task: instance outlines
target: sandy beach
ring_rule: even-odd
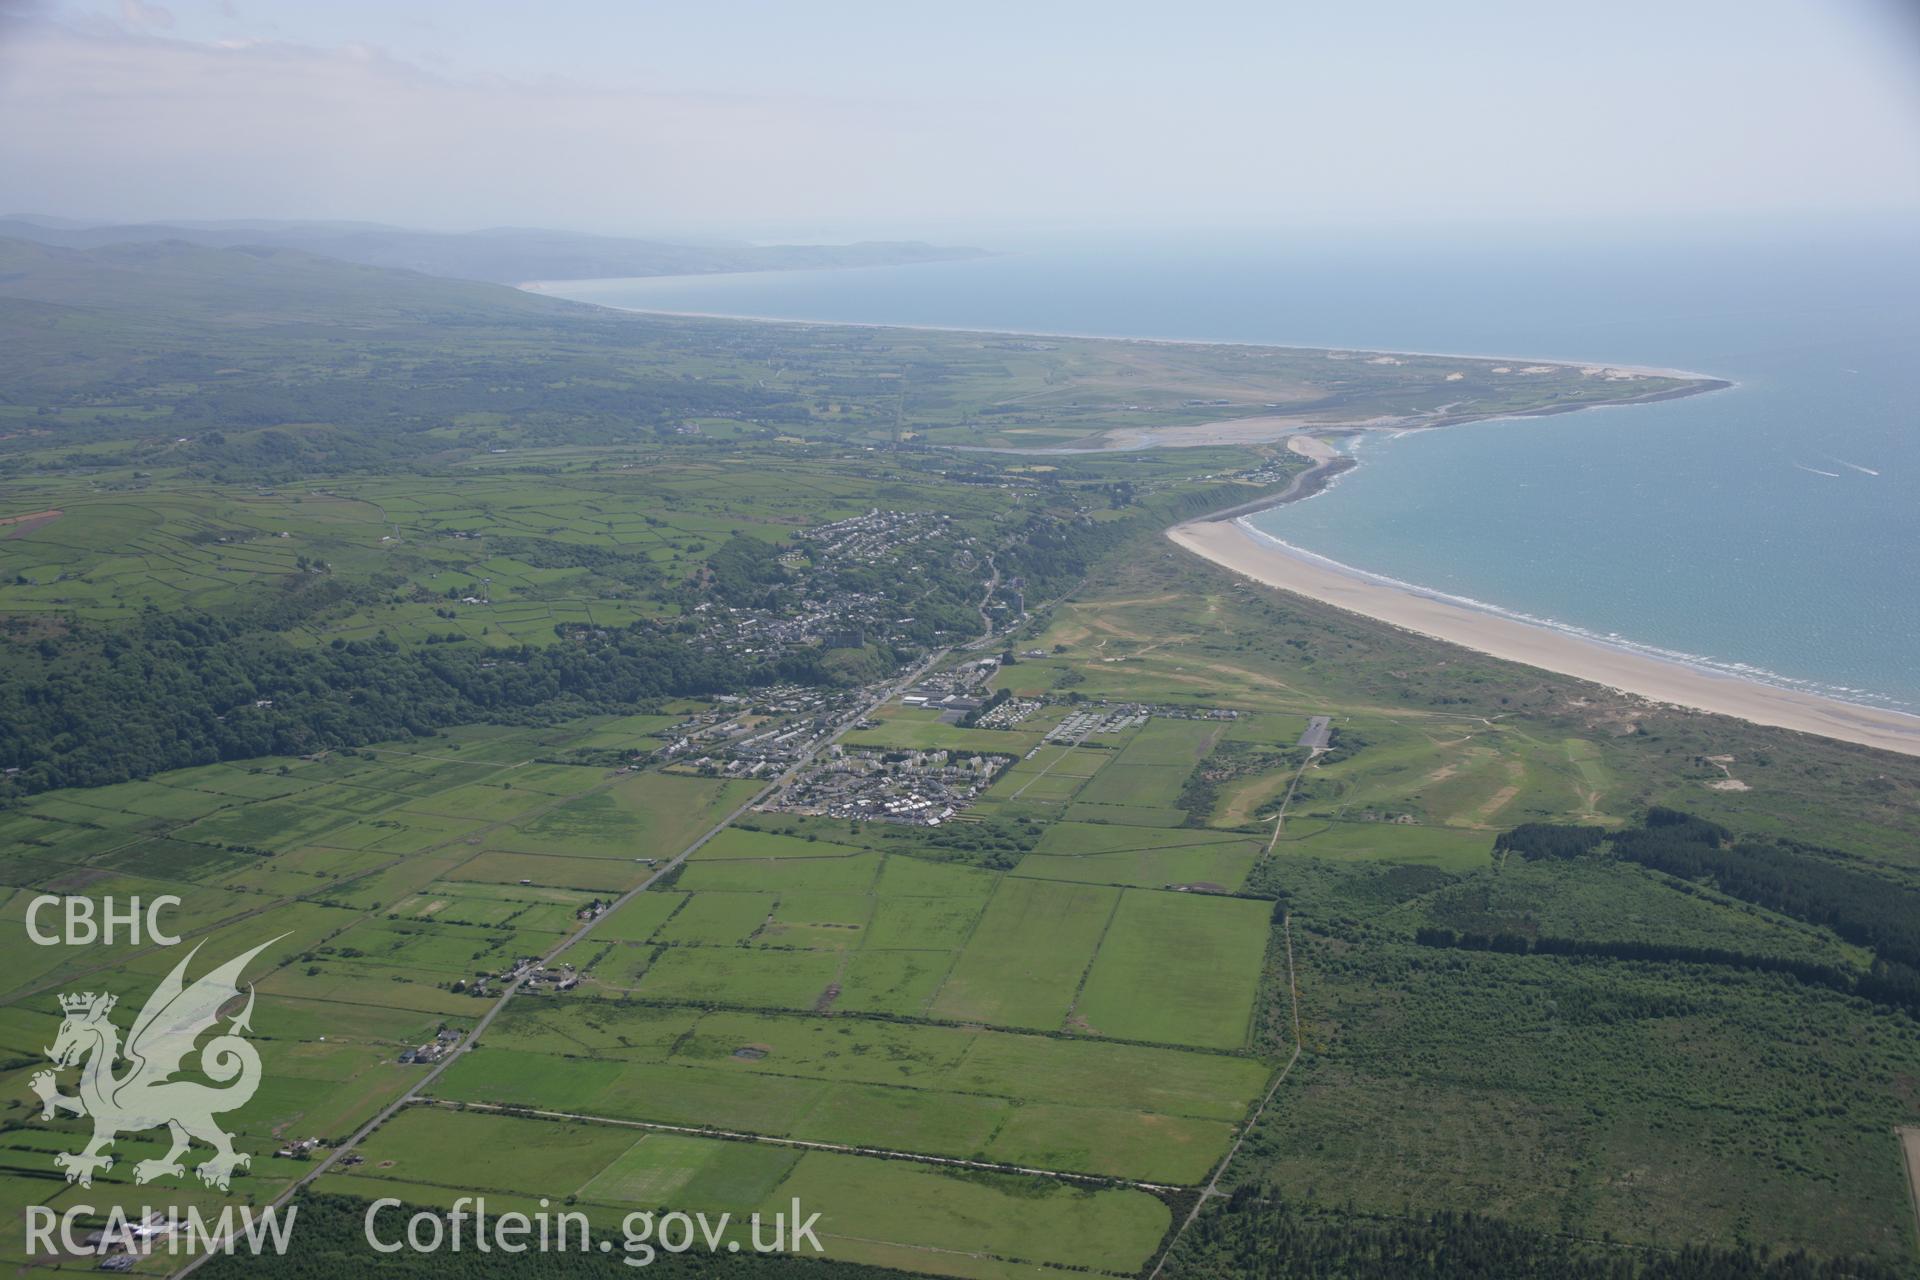
[[[1302,595],[1373,619],[1501,658],[1580,678],[1648,699],[1911,755],[1920,755],[1920,717],[1838,701],[1746,680],[1640,654],[1376,582],[1294,554],[1258,537],[1232,519],[1201,519],[1169,528],[1166,535],[1179,545],[1219,565],[1268,586]],[[1298,452],[1314,455],[1316,443],[1298,436]]]

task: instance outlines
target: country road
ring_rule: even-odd
[[[1328,748],[1321,746],[1309,748],[1309,753],[1292,779],[1274,820],[1274,829],[1264,854],[1269,856],[1273,853],[1283,826],[1287,811],[1295,795],[1299,782],[1307,769],[1319,755]]]

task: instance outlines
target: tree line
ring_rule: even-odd
[[[1744,838],[1734,842],[1725,828],[1674,810],[1655,808],[1642,827],[1615,835],[1612,844],[1614,855],[1686,880],[1711,880],[1722,892],[1810,923],[1826,926],[1846,941],[1872,948],[1878,955],[1903,965],[1920,965],[1920,893],[1889,878],[1848,864],[1858,861],[1846,853],[1792,840]]]
[[[1503,933],[1458,933],[1446,928],[1421,927],[1415,941],[1427,946],[1517,954],[1543,954],[1706,964],[1788,974],[1802,981],[1920,1014],[1920,890],[1867,869],[1848,853],[1784,838],[1739,837],[1720,824],[1674,809],[1655,805],[1639,825],[1610,834],[1600,827],[1531,823],[1514,828],[1496,839],[1495,850],[1512,850],[1532,859],[1610,855],[1689,882],[1709,883],[1724,894],[1826,929],[1844,940],[1873,950],[1874,958],[1866,973],[1809,961],[1716,948],[1646,941],[1597,941]]]
[[[245,619],[149,610],[125,625],[76,621],[57,642],[0,647],[0,768],[10,769],[0,796],[28,794],[59,787],[108,785],[175,768],[269,755],[292,755],[432,734],[453,724],[484,721],[539,722],[617,709],[665,697],[710,695],[810,675],[809,656],[759,665],[705,652],[649,622],[545,647],[490,648],[464,643],[405,649],[384,635],[303,649]]]
[[[1817,962],[1717,947],[1706,947],[1642,940],[1587,940],[1544,935],[1532,937],[1512,932],[1493,933],[1461,932],[1439,927],[1422,927],[1416,930],[1415,942],[1424,946],[1517,955],[1543,955],[1700,964],[1788,974],[1801,981],[1854,995],[1859,975],[1851,971]]]
[[[1495,839],[1494,849],[1496,853],[1518,853],[1529,859],[1547,858],[1566,859],[1582,857],[1594,853],[1606,838],[1607,831],[1604,827],[1545,823],[1525,823],[1501,834]]]

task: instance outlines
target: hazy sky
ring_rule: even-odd
[[[1544,220],[1751,219],[1835,212],[1920,213],[1920,30],[1900,0],[1461,0],[1130,3],[684,0],[397,2],[389,0],[0,0],[0,209],[103,218],[344,217],[453,228],[511,224],[654,233],[948,236],[1068,228],[1249,228]]]

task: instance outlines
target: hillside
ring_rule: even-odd
[[[841,245],[688,244],[530,228],[500,228],[460,233],[429,232],[377,224],[282,222],[76,226],[25,216],[0,219],[0,235],[74,250],[175,241],[210,248],[250,247],[292,250],[363,265],[407,270],[459,279],[514,284],[531,281],[893,265],[983,257],[985,250],[911,242],[863,242]]]
[[[295,323],[323,319],[330,323],[368,323],[406,319],[446,320],[466,316],[553,315],[580,307],[482,283],[436,279],[425,274],[344,262],[293,248],[209,247],[177,239],[112,244],[80,250],[26,239],[0,238],[0,298],[106,311],[122,316],[165,315],[171,320],[237,326]]]

